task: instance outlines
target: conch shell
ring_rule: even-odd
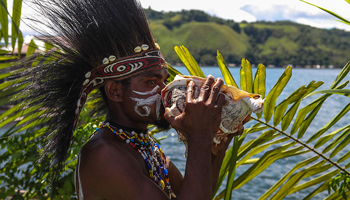
[[[223,138],[230,134],[237,132],[239,126],[245,118],[253,112],[257,113],[262,111],[265,99],[261,99],[261,95],[257,94],[253,94],[240,90],[233,86],[223,85],[220,91],[225,97],[225,99],[229,102],[227,106],[223,106],[221,116],[221,122],[218,130],[214,138],[215,143],[219,144]],[[165,87],[162,91],[162,101],[165,107],[169,107],[170,115],[175,116],[180,115],[183,111],[185,107],[186,99],[186,95],[187,85],[190,81],[194,81],[195,87],[194,97],[197,98],[199,95],[201,87],[206,80],[203,78],[192,76],[187,76],[177,75],[174,80]],[[179,141],[184,141],[185,143],[186,138],[182,134],[178,132],[179,136]]]

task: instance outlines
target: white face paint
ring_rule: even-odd
[[[136,113],[140,115],[140,116],[144,116],[148,117],[151,111],[151,108],[148,106],[156,103],[156,113],[158,121],[160,118],[160,114],[161,98],[162,100],[161,95],[157,93],[157,90],[159,89],[159,85],[158,85],[151,91],[141,92],[132,90],[134,91],[133,92],[139,95],[146,95],[156,94],[154,95],[149,97],[145,99],[142,99],[130,97],[134,102],[135,100],[137,104],[136,105],[134,108]],[[142,107],[145,112],[146,113],[141,113],[138,108],[141,107]]]

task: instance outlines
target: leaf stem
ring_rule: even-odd
[[[251,118],[271,128],[276,131],[281,133],[291,139],[305,147],[313,152],[324,159],[325,160],[329,162],[333,165],[335,166],[342,171],[349,175],[350,175],[350,172],[348,171],[343,167],[342,167],[337,163],[333,161],[329,158],[328,158],[324,155],[321,153],[317,151],[313,148],[309,146],[305,143],[301,142],[299,139],[295,138],[291,135],[275,127],[256,118],[251,116]]]

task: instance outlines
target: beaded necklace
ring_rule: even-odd
[[[117,130],[117,128],[113,126],[108,122],[101,122],[98,127],[95,131],[92,136],[96,134],[101,128],[108,128],[116,135],[133,148],[138,151],[146,163],[150,178],[164,191],[165,184],[168,190],[170,200],[172,197],[176,198],[176,195],[172,192],[170,182],[169,183],[168,171],[165,166],[166,162],[166,159],[164,154],[157,143],[150,137],[148,133],[136,133],[135,131],[131,131],[131,137],[122,129]],[[161,176],[162,173],[165,178],[165,183]]]

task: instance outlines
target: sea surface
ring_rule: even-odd
[[[257,199],[268,189],[273,185],[287,172],[294,167],[295,164],[301,161],[314,156],[313,152],[284,159],[278,160],[264,171],[242,187],[233,191],[232,195],[233,199],[246,200],[253,200]],[[292,70],[292,77],[284,90],[278,99],[277,103],[282,101],[302,85],[307,85],[312,80],[325,82],[319,89],[328,89],[339,73],[341,69],[298,69],[296,68]],[[325,101],[323,106],[303,137],[307,138],[325,125],[350,102],[350,98],[338,95],[333,95]],[[178,143],[176,130],[172,130],[160,133],[155,137],[168,136],[166,139],[161,141],[161,147],[168,158],[171,159],[183,174],[185,173],[186,158],[184,157],[185,147],[182,143]],[[285,69],[279,68],[267,68],[266,74],[266,94],[270,91]],[[347,113],[343,118],[324,134],[325,135],[350,123],[350,113]],[[287,196],[283,199],[294,200],[301,199],[317,187],[310,189],[301,191]],[[221,73],[218,67],[203,67],[202,69],[205,75],[211,75],[222,78]],[[238,86],[240,82],[239,73],[240,68],[229,68]],[[251,165],[242,165],[236,169],[236,178],[244,173]],[[316,95],[304,100],[300,106],[305,106],[321,95]],[[245,142],[258,137],[262,133],[258,132],[247,135]],[[312,198],[313,199],[322,199],[329,195],[327,191]],[[177,67],[175,68],[185,75],[189,75],[185,67]],[[340,153],[342,154],[350,150],[350,146],[348,146]],[[245,128],[249,128],[254,122],[245,123]],[[349,74],[342,82],[350,80]],[[281,146],[281,144],[272,146],[275,148]],[[220,190],[224,189],[225,184],[223,184]],[[253,68],[253,74],[257,69]],[[262,153],[272,149],[269,148]],[[349,163],[348,159],[345,163]],[[350,88],[348,85],[346,89]],[[335,157],[339,158],[340,155]]]

